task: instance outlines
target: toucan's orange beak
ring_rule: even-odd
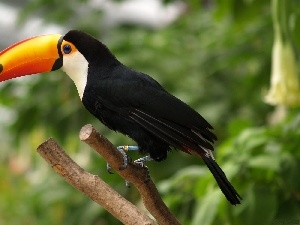
[[[0,52],[0,82],[3,81],[14,78],[27,75],[39,73],[52,71],[61,68],[63,61],[61,52],[60,47],[62,40],[62,35],[56,34],[51,35],[47,35],[39,36],[27,39],[17,43]]]

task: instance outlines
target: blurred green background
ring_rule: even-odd
[[[45,27],[50,27],[47,32],[67,31],[76,28],[94,35],[107,45],[120,61],[126,65],[150,75],[162,84],[167,90],[193,107],[213,125],[219,138],[216,144],[216,159],[243,198],[242,205],[232,207],[222,194],[212,176],[200,159],[174,150],[163,163],[148,162],[150,174],[166,203],[184,225],[217,225],[221,224],[236,225],[300,224],[300,113],[298,101],[298,56],[300,44],[299,22],[300,6],[298,0],[219,0],[153,1],[160,5],[161,12],[155,8],[153,16],[146,23],[136,15],[136,20],[121,17],[121,6],[127,1],[77,0],[70,1],[44,0],[16,1],[9,2],[11,8],[16,10],[17,18],[9,28],[0,30],[3,37],[10,31],[11,38],[1,38],[1,49],[23,38],[19,31],[27,31],[26,36],[45,33]],[[124,179],[106,172],[106,162],[78,139],[79,130],[83,125],[91,123],[116,145],[133,144],[131,140],[104,127],[84,109],[72,82],[61,70],[47,74],[17,79],[0,84],[0,138],[1,144],[0,165],[0,223],[9,225],[30,224],[48,225],[53,224],[75,225],[80,224],[94,225],[121,224],[100,207],[62,180],[36,152],[36,147],[49,137],[54,137],[75,161],[89,172],[96,174],[137,206],[143,207],[136,188],[125,188]],[[172,20],[165,19],[173,7],[180,9]],[[11,15],[3,9],[4,2],[0,1],[0,14],[9,19]],[[136,13],[146,16],[151,6],[147,5]],[[286,71],[294,71],[294,77],[286,78],[282,75]],[[29,20],[39,21],[40,27],[27,24]],[[279,51],[273,50],[277,34]],[[280,89],[276,80],[288,84]],[[139,155],[131,152],[130,157],[137,159]],[[289,90],[293,91],[294,98],[289,98]],[[292,69],[284,67],[291,64]],[[119,15],[119,21],[113,21]],[[265,99],[273,104],[266,104]]]

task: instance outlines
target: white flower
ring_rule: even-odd
[[[265,101],[270,104],[274,105],[295,106],[300,105],[300,93],[298,75],[298,70],[296,62],[295,54],[292,47],[290,42],[287,41],[283,42],[280,37],[276,37],[274,42],[272,56],[272,62],[271,83],[271,87],[268,93],[265,97]]]
[[[269,91],[265,97],[265,101],[270,104],[274,105],[278,105],[291,107],[300,106],[300,94],[298,74],[298,70],[295,53],[292,46],[292,42],[289,34],[288,19],[287,5],[290,1],[280,0],[273,0],[272,3],[273,18],[274,30],[274,42],[272,52],[272,61],[271,82],[271,86]]]

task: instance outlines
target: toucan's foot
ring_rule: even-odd
[[[128,161],[130,160],[129,156],[127,155],[125,151],[129,151],[127,150],[127,146],[121,146],[117,147],[118,151],[123,155],[123,165],[118,169],[122,170],[126,169],[127,165],[128,165]]]
[[[134,163],[140,165],[142,167],[146,168],[147,172],[146,183],[150,178],[150,174],[148,168],[145,164],[145,163],[153,160],[150,156],[146,156],[141,158],[140,158],[136,160],[134,160]]]
[[[125,151],[134,151],[139,150],[138,146],[131,146],[125,145],[127,146],[118,146],[117,148],[119,151],[123,156],[123,165],[118,169],[122,170],[127,168],[128,162],[130,162],[132,161],[130,157],[127,155]],[[146,168],[147,172],[147,177],[145,182],[146,182],[150,179],[150,175],[148,169],[148,168],[145,164],[146,162],[154,160],[149,156],[145,156],[134,161],[134,163],[141,166],[142,167]],[[111,174],[113,174],[111,166],[107,163],[107,171]],[[125,179],[125,183],[127,187],[130,187],[130,183],[126,180]]]
[[[150,156],[147,156],[140,158],[136,160],[134,160],[134,163],[146,169],[146,174],[147,172],[145,182],[146,184],[147,180],[148,182],[150,178],[150,174],[148,168],[145,164],[145,162],[147,162],[153,160]],[[130,182],[126,180],[125,179],[125,183],[127,187],[130,187]]]
[[[119,152],[123,155],[123,165],[118,169],[122,170],[126,169],[127,165],[128,165],[128,161],[131,161],[131,158],[127,155],[125,151],[133,151],[138,150],[138,146],[131,146],[125,145],[127,146],[118,146],[117,148]],[[111,166],[107,163],[107,169],[108,173],[113,174]]]

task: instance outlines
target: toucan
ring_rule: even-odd
[[[228,180],[225,174],[216,162],[212,154],[213,144],[217,139],[216,135],[212,132],[213,127],[197,112],[185,103],[168,92],[155,80],[146,74],[137,71],[123,65],[104,44],[89,34],[76,30],[71,30],[66,35],[55,34],[33,37],[19,42],[3,50],[0,54],[0,82],[17,77],[33,74],[53,71],[61,68],[73,81],[77,88],[80,99],[87,110],[106,126],[110,129],[128,136],[136,142],[140,153],[149,155],[148,159],[159,161],[165,160],[170,149],[178,149],[189,154],[195,154],[201,157],[213,175],[225,197],[233,205],[240,204],[242,198]]]

